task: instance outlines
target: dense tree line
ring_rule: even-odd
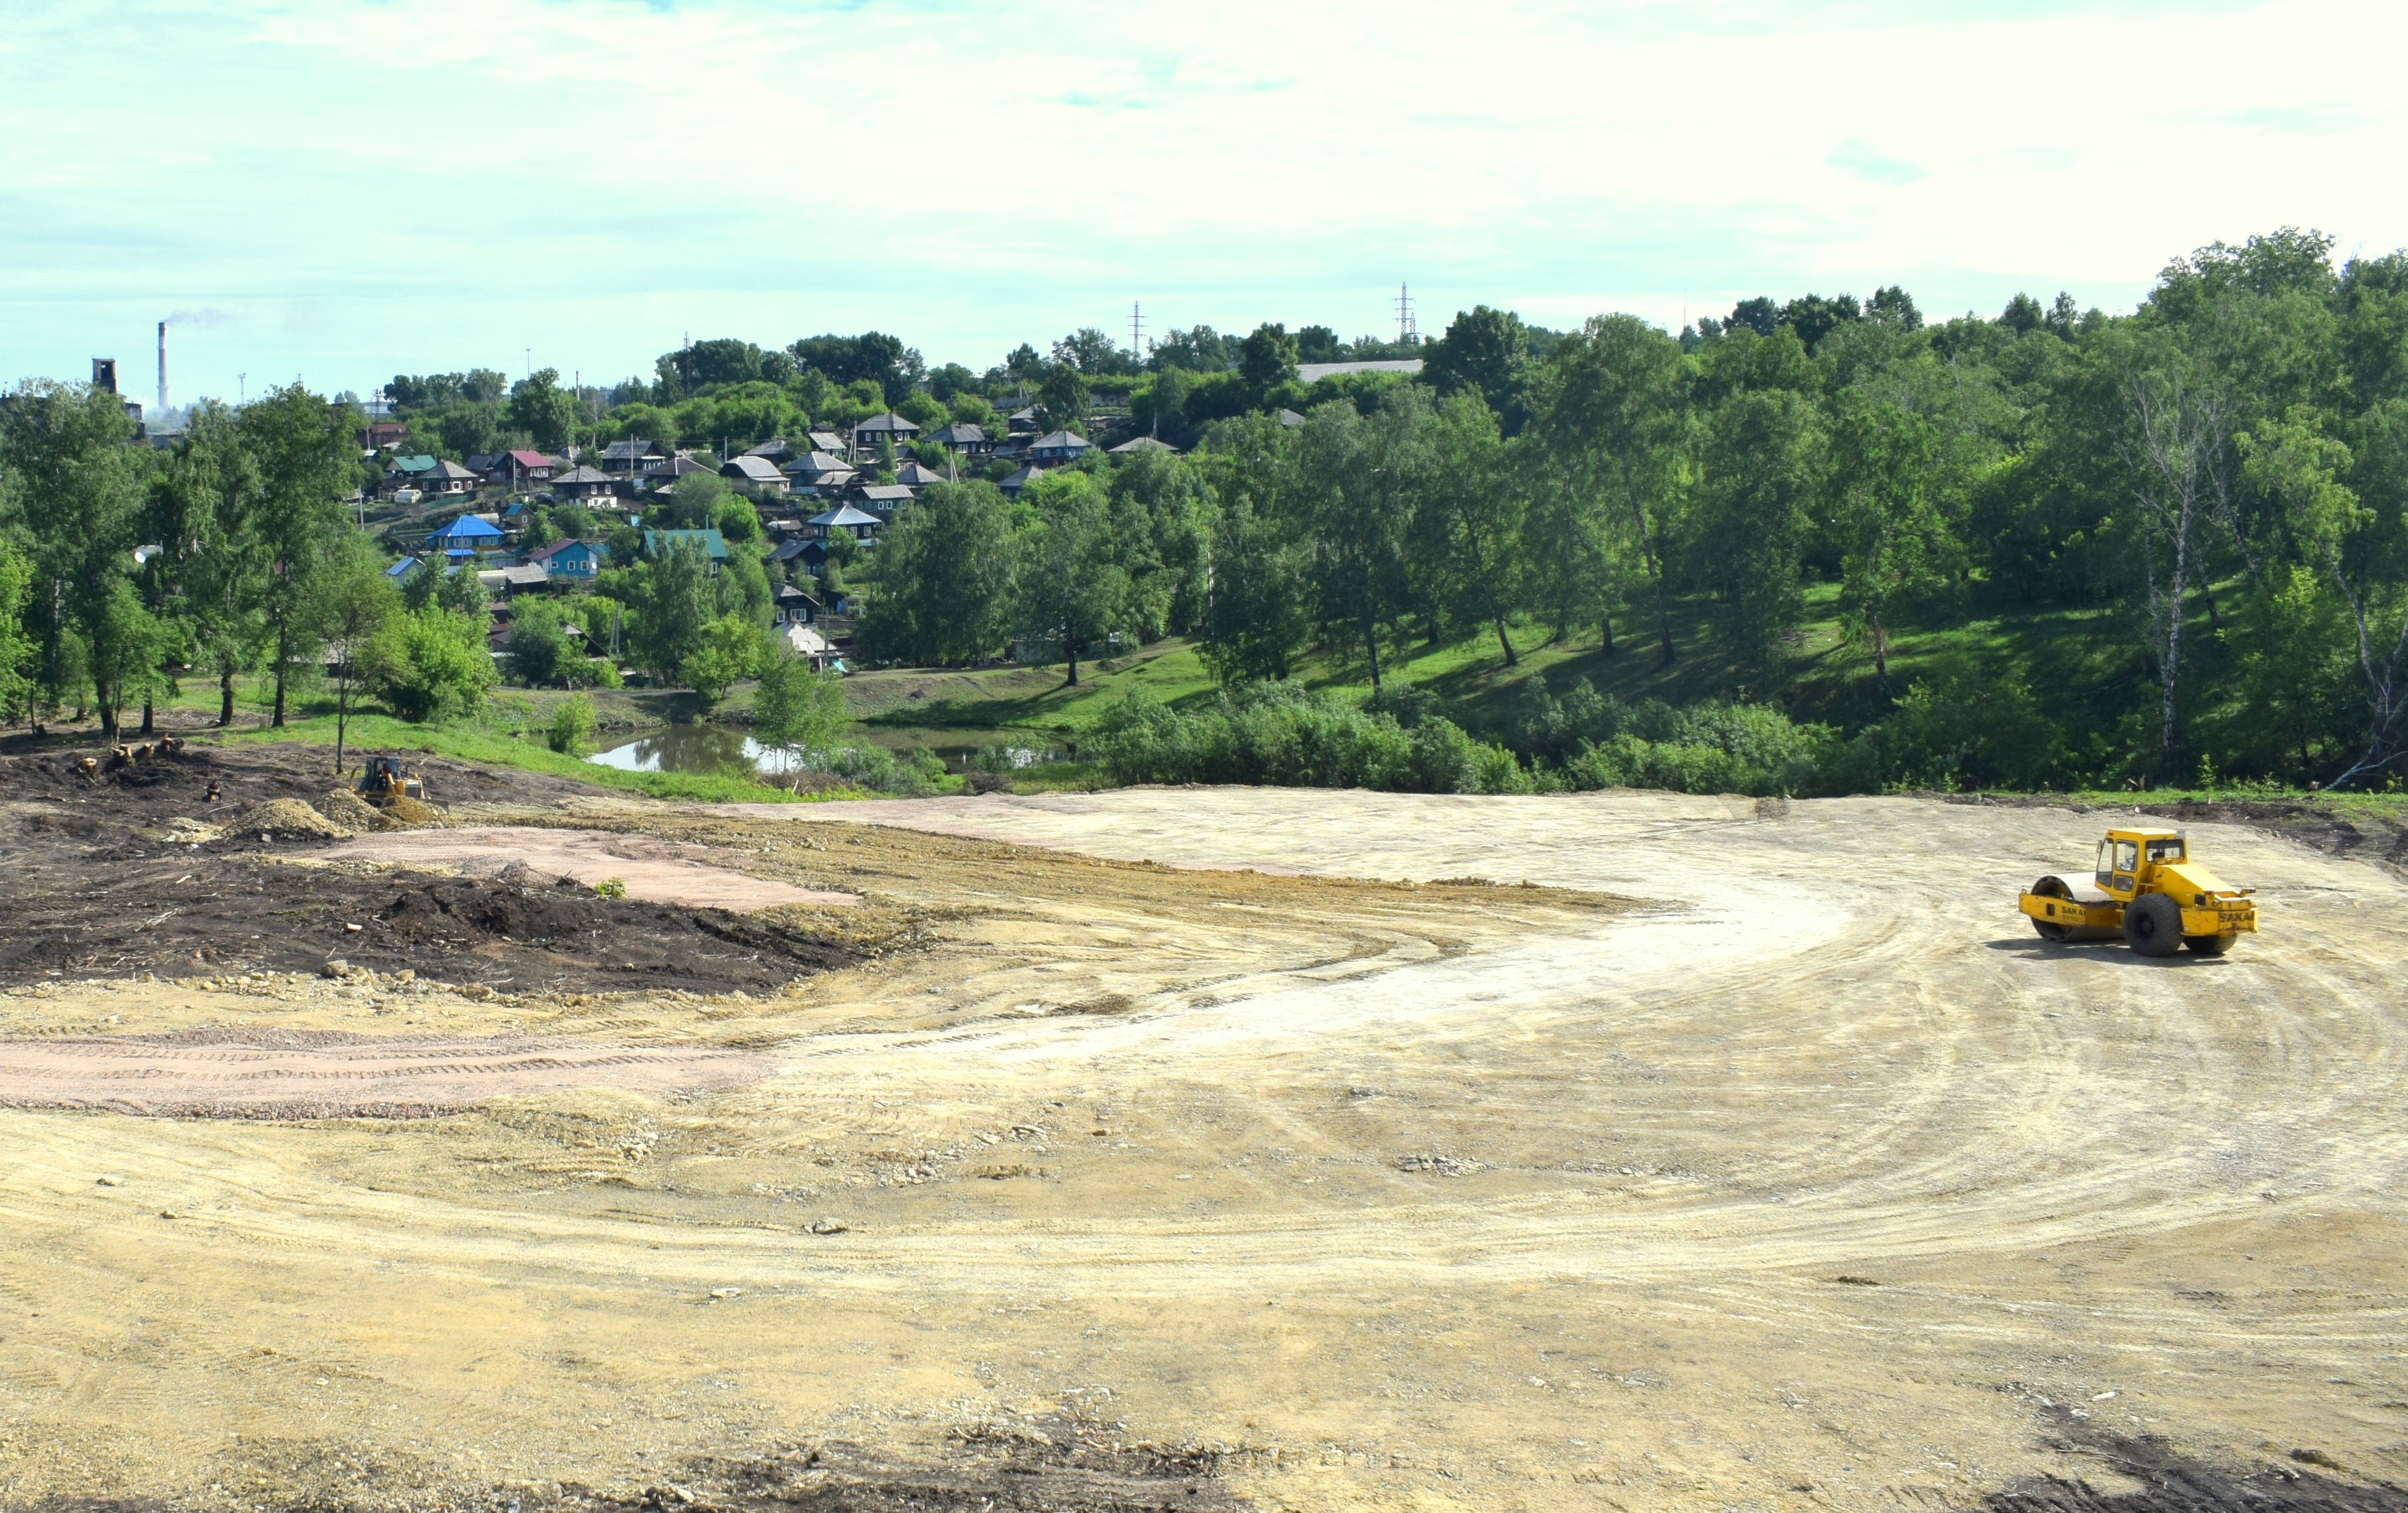
[[[1294,370],[1293,341],[1266,327],[1262,368],[1212,381],[1259,384],[1234,413],[1204,423],[1196,455],[1052,478],[1018,503],[941,501],[879,554],[869,621],[883,655],[959,660],[1003,644],[1091,649],[1099,632],[1195,631],[1230,685],[1286,677],[1311,644],[1341,650],[1383,698],[1388,660],[1405,649],[1482,634],[1510,664],[1531,637],[1588,643],[1613,658],[1697,659],[1714,694],[1799,721],[1799,742],[1748,769],[1835,786],[2190,780],[2200,773],[2352,786],[2393,780],[2403,749],[2401,656],[2408,651],[2408,253],[2333,264],[2328,238],[2287,230],[2182,259],[2126,318],[2019,296],[1998,316],[1927,322],[1905,292],[1751,302],[1676,335],[1626,315],[1552,334],[1482,307],[1426,346],[1419,382],[1369,382],[1309,404],[1300,427],[1264,414]],[[1544,707],[1498,735],[1557,767],[1594,747],[1591,773],[1646,769],[1633,744],[1732,754],[1757,739],[1730,725],[1678,729],[1646,711],[1594,709],[1576,749],[1546,751]],[[1810,601],[1837,607],[1845,644],[1812,662],[1796,649]],[[1900,634],[1947,640],[1959,653],[1903,681],[1894,664]],[[1684,648],[1675,625],[1701,616],[1706,637]]]
[[[930,427],[1026,396],[1044,424],[1080,421],[1099,393],[1127,404],[1124,427],[1193,449],[1086,458],[1007,499],[978,466],[907,506],[874,549],[838,540],[819,591],[856,598],[865,656],[966,664],[1012,651],[1080,670],[1116,645],[1192,634],[1232,695],[1227,732],[1301,728],[1323,716],[1240,692],[1289,678],[1312,653],[1360,671],[1377,715],[1408,735],[1440,715],[1392,677],[1400,654],[1475,637],[1511,665],[1540,642],[1584,649],[1595,668],[1651,668],[1680,707],[1529,680],[1519,707],[1451,711],[1542,782],[1670,781],[1781,789],[2186,781],[2203,774],[2351,787],[2394,782],[2404,746],[2401,663],[2408,648],[2408,253],[2334,264],[2327,237],[2287,230],[2182,258],[2127,317],[2018,295],[1999,315],[1927,321],[1906,292],[1751,299],[1678,334],[1618,314],[1556,333],[1480,306],[1412,350],[1423,371],[1299,381],[1301,361],[1399,350],[1266,323],[1240,339],[1198,327],[1168,334],[1142,360],[1090,329],[975,375],[876,334],[806,338],[775,350],[719,339],[682,349],[613,408],[543,374],[400,376],[388,389],[418,435],[598,440],[610,434],[745,443],[895,407]],[[316,669],[330,640],[361,649],[343,663],[396,709],[468,707],[483,692],[463,669],[485,612],[453,576],[381,596],[337,500],[356,478],[347,416],[296,388],[234,412],[204,406],[172,451],[128,448],[122,410],[81,387],[29,384],[8,398],[0,426],[0,695],[12,716],[69,705],[115,723],[175,676],[232,679],[254,668],[282,684]],[[528,676],[571,683],[601,676],[567,635],[612,635],[636,662],[713,695],[767,664],[770,583],[754,509],[707,474],[683,480],[652,523],[720,527],[733,550],[717,571],[678,550],[638,563],[635,534],[620,530],[599,597],[525,626]],[[598,529],[565,506],[538,518],[537,537]],[[1493,762],[1411,766],[1500,784]],[[1206,749],[1162,736],[1163,710],[1139,721],[1158,751]]]
[[[217,684],[220,724],[233,721],[236,677],[261,674],[273,685],[273,723],[285,723],[292,687],[318,685],[332,661],[345,714],[354,677],[407,719],[472,709],[495,679],[486,647],[487,610],[474,574],[436,578],[413,600],[387,581],[382,562],[343,502],[359,485],[358,413],[294,385],[236,409],[210,402],[195,407],[184,435],[166,451],[132,444],[133,425],[117,396],[84,386],[34,382],[0,398],[0,716],[29,721],[61,709],[93,714],[110,740],[136,708],[149,731],[156,700],[188,678]]]

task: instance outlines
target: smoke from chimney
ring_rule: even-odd
[[[168,321],[162,320],[157,326],[158,396],[157,407],[164,417],[169,407],[167,354],[167,336]]]

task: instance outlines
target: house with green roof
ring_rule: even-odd
[[[656,561],[674,544],[682,543],[699,547],[706,554],[714,571],[728,559],[728,549],[721,532],[716,529],[654,530],[647,529],[642,534],[644,558]]]

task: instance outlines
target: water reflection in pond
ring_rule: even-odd
[[[758,771],[779,772],[786,770],[792,760],[783,753],[770,749],[738,731],[717,725],[697,724],[668,726],[589,758],[593,763],[630,771],[679,773],[742,778]]]
[[[767,748],[738,730],[709,723],[663,727],[589,758],[592,762],[625,770],[744,778],[755,772],[777,774],[792,771],[792,759],[785,753]],[[977,770],[1006,773],[1062,760],[1062,753],[1043,746],[1003,742],[981,746],[940,744],[907,739],[894,749],[899,757],[913,749],[929,749],[941,759],[948,772],[960,773]]]

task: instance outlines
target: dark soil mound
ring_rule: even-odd
[[[849,965],[855,953],[833,938],[725,911],[603,897],[571,881],[534,876],[522,867],[494,878],[414,878],[287,864],[273,856],[322,850],[324,836],[233,837],[195,846],[167,824],[179,817],[221,826],[275,799],[321,799],[328,787],[332,752],[317,747],[187,747],[111,766],[105,751],[42,751],[0,759],[0,987],[152,971],[165,978],[251,970],[316,972],[329,957],[386,973],[408,968],[430,979],[518,991],[584,992],[670,988],[704,993],[772,991],[801,975]],[[590,789],[555,778],[431,761],[421,765],[437,800],[539,803]],[[211,780],[221,787],[214,806],[205,797]]]

